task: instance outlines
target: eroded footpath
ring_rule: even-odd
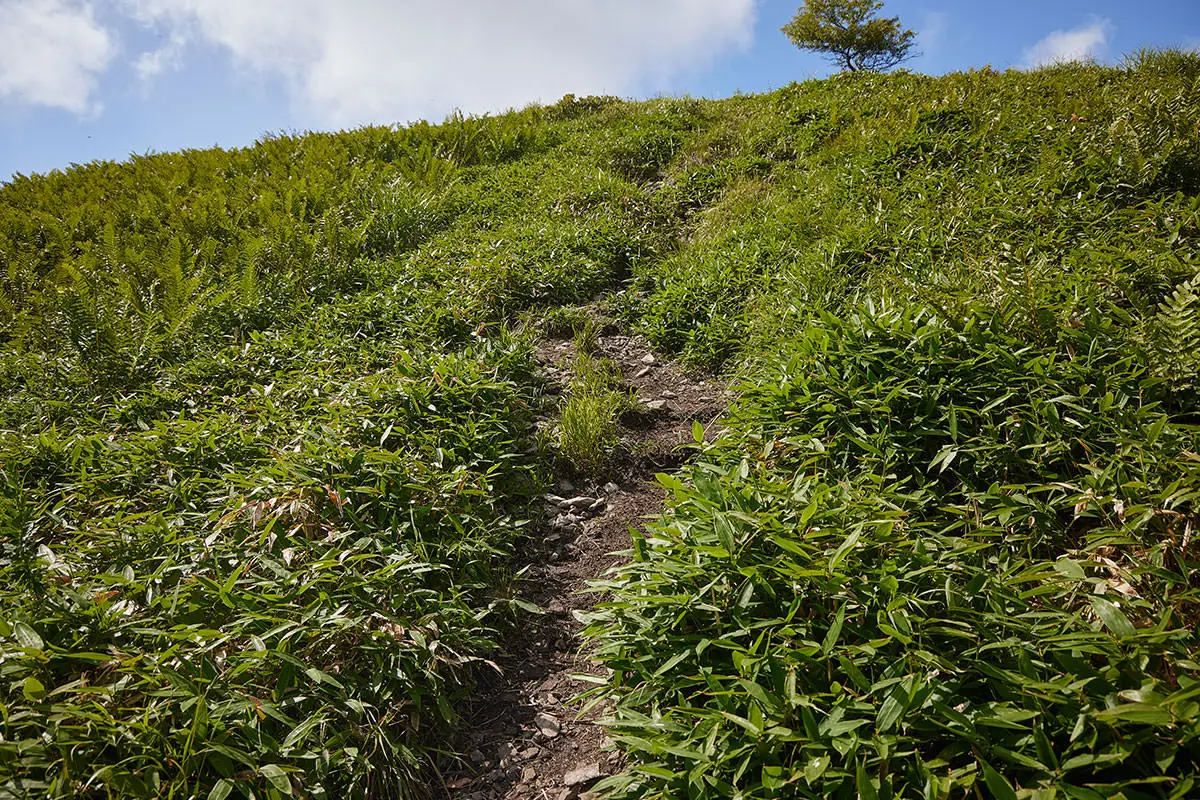
[[[692,375],[658,356],[642,337],[629,335],[610,325],[598,337],[597,355],[619,364],[623,385],[636,391],[640,409],[621,417],[622,457],[604,481],[587,483],[560,477],[545,499],[546,509],[544,526],[526,539],[517,561],[526,569],[520,586],[523,598],[545,610],[509,639],[495,661],[503,672],[481,687],[463,727],[468,761],[460,770],[446,777],[447,795],[455,800],[587,800],[590,785],[621,768],[621,758],[596,722],[605,712],[601,706],[584,713],[571,700],[590,686],[572,675],[603,675],[603,668],[591,659],[578,634],[582,626],[574,614],[588,610],[603,599],[586,591],[588,582],[601,577],[621,560],[619,553],[631,547],[629,528],[638,528],[662,510],[665,490],[654,480],[655,473],[677,469],[687,457],[697,421],[708,439],[715,435],[730,398],[728,390],[709,378]],[[566,339],[545,341],[537,353],[549,384],[563,390],[569,382],[576,344]]]

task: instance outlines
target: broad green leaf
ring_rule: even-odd
[[[1018,800],[1018,796],[1013,786],[1005,777],[1001,775],[986,762],[980,761],[981,770],[990,795],[995,800]]]
[[[47,692],[45,686],[36,677],[30,676],[25,678],[22,688],[23,695],[28,700],[32,702],[39,702],[46,698]]]
[[[836,645],[844,623],[846,615],[847,605],[842,604],[822,643],[821,651],[824,656],[828,657]]]
[[[1087,576],[1081,565],[1077,562],[1068,558],[1060,558],[1054,562],[1054,570],[1068,579],[1080,581],[1085,580]]]
[[[879,795],[876,779],[869,775],[865,767],[865,763],[860,761],[856,763],[856,781],[857,795],[860,800],[878,800]]]
[[[34,629],[26,623],[18,621],[13,625],[14,635],[18,642],[22,647],[34,650],[44,650],[44,643],[42,639]]]
[[[1109,631],[1120,637],[1132,636],[1136,634],[1136,629],[1125,614],[1113,603],[1102,597],[1092,596],[1090,600],[1097,615]]]
[[[1142,703],[1128,703],[1102,711],[1096,715],[1098,719],[1109,720],[1119,720],[1157,726],[1167,726],[1172,724],[1174,720],[1170,711],[1162,706]]]
[[[273,788],[285,795],[292,796],[292,786],[291,781],[287,774],[280,766],[273,764],[261,766],[260,771]]]
[[[804,775],[807,783],[811,786],[825,774],[832,762],[831,756],[823,755],[808,760],[805,764],[804,769]]]
[[[830,558],[827,568],[829,572],[835,572],[846,554],[857,545],[861,534],[861,530],[857,530],[849,535],[835,551]]]

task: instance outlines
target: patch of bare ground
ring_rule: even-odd
[[[572,613],[590,609],[601,599],[586,590],[588,581],[601,577],[620,562],[619,552],[631,548],[629,527],[638,527],[661,511],[665,495],[653,475],[680,467],[687,455],[684,445],[693,441],[693,423],[699,421],[711,439],[730,400],[728,390],[708,377],[689,373],[654,353],[647,341],[608,324],[598,338],[599,354],[619,364],[625,386],[635,389],[642,408],[622,417],[622,456],[605,481],[585,482],[559,478],[552,494],[546,495],[546,522],[523,543],[518,559],[525,570],[520,593],[546,611],[511,636],[495,660],[503,672],[486,679],[466,712],[463,749],[469,760],[445,779],[446,795],[454,800],[586,800],[591,784],[621,768],[621,758],[597,723],[605,709],[595,708],[582,715],[571,699],[590,687],[571,675],[602,675],[603,668],[592,660],[577,634],[582,626]],[[550,385],[563,389],[570,379],[574,345],[570,340],[549,340],[540,345],[538,355]]]

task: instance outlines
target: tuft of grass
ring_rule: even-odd
[[[543,335],[554,338],[564,338],[572,336],[586,323],[589,318],[587,311],[581,307],[573,306],[557,306],[542,312],[538,321],[538,325]]]
[[[580,349],[573,364],[574,374],[562,406],[555,439],[555,444],[558,455],[569,469],[579,475],[601,477],[611,465],[619,449],[618,422],[621,415],[631,407],[630,395],[619,388],[619,367],[610,360],[596,358]]]
[[[573,342],[577,353],[590,357],[596,356],[599,352],[599,340],[602,323],[590,315],[580,321],[574,330]]]

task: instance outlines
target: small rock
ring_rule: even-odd
[[[565,604],[560,600],[556,599],[551,601],[547,607],[549,612],[559,614],[565,614],[567,610]]]
[[[646,365],[650,365],[654,364],[656,360],[654,354],[648,353],[642,357],[641,362]]]
[[[620,488],[615,482],[609,482],[604,485],[603,490],[604,494],[613,494],[619,492]]]
[[[485,761],[486,757],[480,750],[476,749],[469,754],[469,758],[472,762],[477,763],[481,763]]]
[[[519,752],[517,757],[521,760],[528,760],[534,758],[540,754],[540,749],[536,747],[529,747]]]
[[[607,505],[607,501],[603,499],[597,499],[589,506],[589,511],[596,513],[603,511]]]
[[[660,393],[660,397],[667,399],[675,399],[678,395],[674,391],[668,390],[664,390]]]
[[[554,800],[570,800],[570,799],[574,793],[573,789],[568,788],[561,790]]]
[[[635,374],[634,377],[636,379],[644,377],[651,372],[651,367],[647,366],[644,367]]]
[[[576,786],[593,782],[602,777],[603,773],[598,762],[592,763],[580,766],[565,775],[563,780],[565,785],[569,787]]]
[[[597,499],[581,495],[565,500],[560,504],[560,508],[574,510],[578,510],[590,507]]]
[[[551,693],[546,696],[546,701],[548,705],[558,705],[560,701],[556,695]]]
[[[532,767],[526,767],[522,770],[520,782],[525,784],[532,783],[537,777],[537,771]]]
[[[664,409],[667,404],[666,400],[659,399],[657,400],[650,401],[645,404],[646,408],[652,411],[659,411]]]
[[[709,395],[702,395],[697,398],[697,402],[703,403],[714,402],[715,398]]]
[[[540,712],[534,717],[534,722],[540,733],[548,738],[554,738],[558,736],[561,731],[561,725],[557,719],[553,716],[544,712]]]
[[[554,494],[546,494],[543,499],[549,504],[557,506],[565,502],[565,498]]]

